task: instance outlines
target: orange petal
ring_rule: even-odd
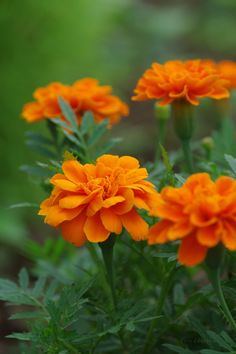
[[[136,211],[137,210],[133,209],[127,213],[120,216],[123,225],[126,229],[133,239],[137,241],[146,239],[148,234],[148,225],[141,217]]]
[[[55,174],[50,180],[51,183],[56,186],[66,191],[70,191],[73,192],[78,191],[79,187],[77,185],[70,181],[66,179],[64,175],[60,174]]]
[[[126,199],[122,196],[113,196],[115,197],[111,197],[103,201],[103,205],[101,205],[105,208],[109,208],[114,205],[116,205],[116,204],[121,202],[125,200]]]
[[[87,203],[94,198],[94,196],[98,193],[96,190],[92,192],[88,195],[84,194],[78,195],[70,195],[60,199],[59,204],[60,207],[62,208],[71,209],[75,208],[79,206]]]
[[[113,210],[116,214],[121,215],[126,213],[132,209],[134,205],[134,194],[132,190],[130,189],[121,189],[119,192],[119,193],[123,198],[124,196],[124,201],[116,204],[113,208]]]
[[[63,222],[67,220],[70,220],[74,218],[78,215],[79,215],[82,210],[83,210],[84,206],[79,207],[75,209],[63,209],[58,206],[59,205],[55,205],[50,207],[47,214],[45,218],[45,223],[46,223],[52,226],[56,227]]]
[[[168,235],[168,239],[171,240],[175,240],[184,237],[192,232],[194,228],[194,226],[190,224],[190,223],[188,219],[186,220],[182,220],[179,222],[174,223],[172,227],[169,228]]]
[[[61,231],[64,239],[73,244],[79,247],[83,245],[86,241],[86,237],[84,233],[84,226],[86,219],[86,215],[84,212],[72,220],[63,222],[61,225]]]
[[[109,236],[110,235],[110,231],[106,230],[101,221],[99,213],[96,214],[87,218],[87,219],[84,226],[84,231],[87,238],[90,242],[102,242],[106,240]]]
[[[223,223],[222,232],[222,241],[227,248],[232,251],[235,251],[236,249],[236,231],[235,233],[236,227],[236,223],[235,221],[231,221],[229,220],[230,221],[226,221]]]
[[[220,240],[220,232],[221,230],[218,224],[216,223],[205,227],[199,228],[197,232],[197,239],[200,244],[209,247],[213,247],[218,244],[218,243]]]
[[[167,236],[169,229],[172,225],[172,222],[166,220],[162,220],[151,227],[149,231],[148,242],[150,245],[155,243],[162,244],[168,242],[168,238]]]
[[[119,165],[124,168],[127,169],[138,169],[140,165],[138,160],[136,158],[129,156],[123,156],[121,157],[120,157],[119,161]]]
[[[100,214],[101,220],[105,228],[111,232],[113,232],[117,234],[120,234],[122,230],[122,223],[119,216],[118,216],[110,209],[103,209],[105,208],[101,209]]]
[[[96,160],[97,163],[101,163],[108,167],[113,168],[117,167],[119,161],[119,157],[117,156],[106,154],[100,157]]]
[[[103,203],[103,201],[101,193],[96,192],[96,194],[93,198],[89,203],[87,210],[87,216],[92,216],[98,212],[102,207]]]
[[[194,266],[204,261],[205,258],[207,253],[208,248],[207,247],[200,244],[199,243],[196,238],[194,234],[188,236],[183,239],[179,248],[178,255],[178,259],[180,263],[186,266]]]
[[[74,183],[79,183],[88,181],[87,180],[87,178],[83,170],[83,166],[76,160],[68,160],[64,162],[62,166],[62,169],[66,177],[67,178]]]

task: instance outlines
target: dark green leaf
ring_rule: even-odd
[[[81,124],[80,129],[81,127],[81,133],[84,135],[89,133],[93,128],[93,127],[95,124],[92,112],[88,111],[83,115]]]
[[[70,124],[71,127],[73,131],[76,131],[78,127],[77,118],[73,110],[70,105],[69,105],[67,101],[66,101],[61,97],[58,98],[59,105],[63,113],[63,114]]]
[[[24,268],[23,267],[20,271],[19,276],[18,274],[19,280],[19,284],[22,289],[25,290],[28,288],[29,284],[29,275],[26,269]]]
[[[108,126],[109,122],[109,120],[108,119],[104,119],[102,122],[96,125],[94,130],[89,139],[88,140],[88,146],[94,146],[97,142],[107,131]]]

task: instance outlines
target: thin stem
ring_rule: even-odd
[[[115,310],[117,309],[117,302],[115,290],[114,281],[113,262],[113,250],[116,238],[116,236],[114,235],[110,235],[109,239],[105,242],[99,243],[99,245],[101,249],[105,267],[106,271],[107,280],[109,284],[111,292],[113,305]]]
[[[162,119],[158,119],[158,135],[157,139],[156,148],[154,164],[155,168],[158,165],[161,153],[160,146],[161,145],[159,144],[164,145],[165,142],[166,132],[167,121]]]
[[[176,271],[176,263],[174,263],[172,267],[166,276],[167,277],[164,277],[163,281],[159,298],[157,302],[156,310],[155,312],[155,316],[160,316],[164,306],[166,298],[172,284],[173,279]],[[158,317],[154,319],[153,319],[150,325],[146,338],[143,351],[142,353],[145,354],[150,354],[151,350],[154,346],[157,340],[153,340],[153,334],[158,322],[159,318]]]
[[[208,277],[214,289],[225,316],[228,321],[234,330],[236,331],[236,323],[234,319],[226,302],[223,292],[221,284],[220,275],[220,268],[214,270],[207,268],[207,271]]]
[[[102,252],[106,273],[107,280],[110,287],[113,306],[114,308],[114,312],[117,313],[117,301],[114,282],[113,261],[113,253],[114,245],[116,240],[116,236],[113,234],[111,234],[107,241],[100,243],[99,244],[100,247]],[[119,338],[122,346],[124,350],[124,353],[126,353],[126,345],[121,329],[118,333]]]
[[[191,173],[193,172],[193,168],[192,155],[190,147],[190,141],[189,139],[183,140],[181,138],[182,148],[183,152],[187,168],[189,173]]]

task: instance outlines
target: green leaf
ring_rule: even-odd
[[[18,203],[10,205],[9,208],[10,209],[19,208],[23,208],[27,207],[34,208],[38,209],[39,208],[39,204],[26,202],[21,202],[23,203]]]
[[[52,176],[53,173],[52,172],[47,170],[43,168],[38,166],[23,165],[21,166],[20,166],[19,170],[28,174],[31,175],[39,177],[48,177]]]
[[[94,146],[97,142],[107,131],[108,126],[109,122],[109,120],[108,119],[104,119],[102,122],[96,125],[94,130],[89,139],[88,140],[88,146]]]
[[[86,147],[83,143],[72,134],[68,133],[69,132],[64,131],[64,135],[68,138],[67,139],[73,143],[80,148],[85,149]]]
[[[10,320],[27,319],[33,319],[42,317],[42,311],[32,311],[30,312],[21,312],[14,314],[9,317]]]
[[[185,303],[185,297],[183,288],[182,284],[176,284],[174,287],[174,293],[173,295],[174,299],[174,303],[177,305],[184,305]]]
[[[58,102],[63,114],[65,117],[69,122],[73,131],[76,131],[78,127],[77,118],[73,110],[70,105],[69,105],[67,101],[66,101],[61,97],[59,97],[58,100]]]
[[[227,161],[230,167],[235,174],[236,174],[236,158],[232,157],[231,155],[225,154],[224,156],[226,161]]]
[[[95,124],[94,118],[92,112],[88,111],[83,115],[81,124],[80,129],[81,127],[81,133],[84,135],[89,133],[93,128],[93,127]]]
[[[38,141],[27,140],[26,143],[26,145],[30,147],[31,150],[33,150],[41,155],[45,156],[49,158],[54,158],[56,157],[55,153],[50,150],[43,145],[37,142]]]
[[[68,130],[72,130],[72,127],[64,121],[58,118],[53,118],[49,119],[55,124],[63,128]]]
[[[113,138],[111,139],[96,150],[96,156],[95,156],[96,158],[108,152],[115,146],[120,143],[123,139],[121,138]]]
[[[125,329],[131,332],[135,331],[135,327],[134,322],[130,321],[130,323],[129,321],[125,327]]]
[[[13,333],[9,335],[6,336],[6,338],[10,338],[20,340],[26,341],[30,341],[32,338],[32,334],[28,332],[24,332],[26,333]]]
[[[175,345],[169,344],[163,344],[163,347],[164,345],[167,349],[168,348],[173,351],[180,354],[193,354],[193,352],[189,350]]]
[[[24,268],[23,267],[20,271],[20,272],[18,276],[19,280],[19,284],[22,289],[25,290],[28,288],[29,284],[29,275],[26,269]]]
[[[28,139],[30,139],[27,141],[37,142],[38,144],[45,145],[52,145],[53,142],[48,138],[47,138],[42,135],[41,134],[30,131],[27,131],[25,134]]]
[[[36,281],[34,288],[32,290],[32,296],[36,297],[36,298],[40,296],[42,293],[46,283],[46,277],[42,276]]]
[[[181,185],[185,183],[185,181],[186,181],[184,177],[183,177],[179,174],[174,174],[174,175],[178,182],[180,182]]]
[[[225,352],[219,351],[208,349],[204,349],[199,352],[202,354],[234,354],[234,352]]]
[[[208,332],[207,330],[207,333],[213,342],[214,342],[219,345],[222,349],[231,350],[232,350],[231,346],[226,342],[225,341],[222,337],[214,332],[209,330]]]

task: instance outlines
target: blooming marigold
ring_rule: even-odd
[[[229,80],[228,81],[228,89],[236,89],[236,62],[230,61],[225,60],[218,63],[217,64],[219,71],[223,79]]]
[[[64,118],[58,102],[58,97],[60,96],[66,100],[74,111],[78,120],[79,125],[84,112],[90,111],[94,114],[95,121],[99,122],[105,118],[108,118],[111,124],[119,122],[122,116],[127,116],[129,112],[128,106],[116,96],[111,95],[112,90],[111,86],[99,86],[99,82],[92,78],[85,78],[75,82],[72,86],[62,84],[58,82],[52,83],[45,87],[39,88],[33,94],[35,101],[28,103],[23,107],[22,116],[28,122],[33,122],[48,118],[53,118],[57,117]]]
[[[129,156],[124,156],[120,157],[111,155],[103,155],[96,160],[96,164],[87,164],[83,165],[76,160],[69,160],[64,162],[62,166],[63,173],[54,175],[51,179],[54,188],[49,198],[42,202],[39,214],[45,216],[45,223],[55,227],[60,227],[64,238],[68,241],[78,246],[83,245],[87,240],[91,242],[102,242],[109,238],[110,233],[120,234],[123,226],[128,231],[133,239],[137,241],[147,238],[148,232],[148,225],[141,217],[136,210],[138,208],[150,211],[155,203],[158,193],[156,192],[153,184],[145,180],[148,175],[146,168],[140,168],[138,160]]]
[[[161,220],[150,229],[148,244],[163,243],[173,240],[181,240],[178,256],[180,263],[188,266],[192,266],[201,263],[205,258],[209,248],[215,247],[221,241],[228,250],[236,250],[236,181],[229,177],[223,176],[219,178],[214,182],[207,173],[198,173],[189,177],[181,188],[168,187],[164,188],[161,192],[154,212]]]
[[[135,101],[138,101],[152,99],[160,100],[159,104],[164,105],[169,104],[175,100],[179,100],[180,99],[188,101],[191,105],[198,105],[200,97],[208,97],[216,99],[221,99],[229,97],[229,93],[226,87],[228,82],[222,78],[218,71],[210,61],[198,60],[178,61],[169,61],[164,64],[154,63],[152,64],[151,68],[145,71],[142,77],[138,82],[136,89],[134,91],[136,95],[131,98]]]

